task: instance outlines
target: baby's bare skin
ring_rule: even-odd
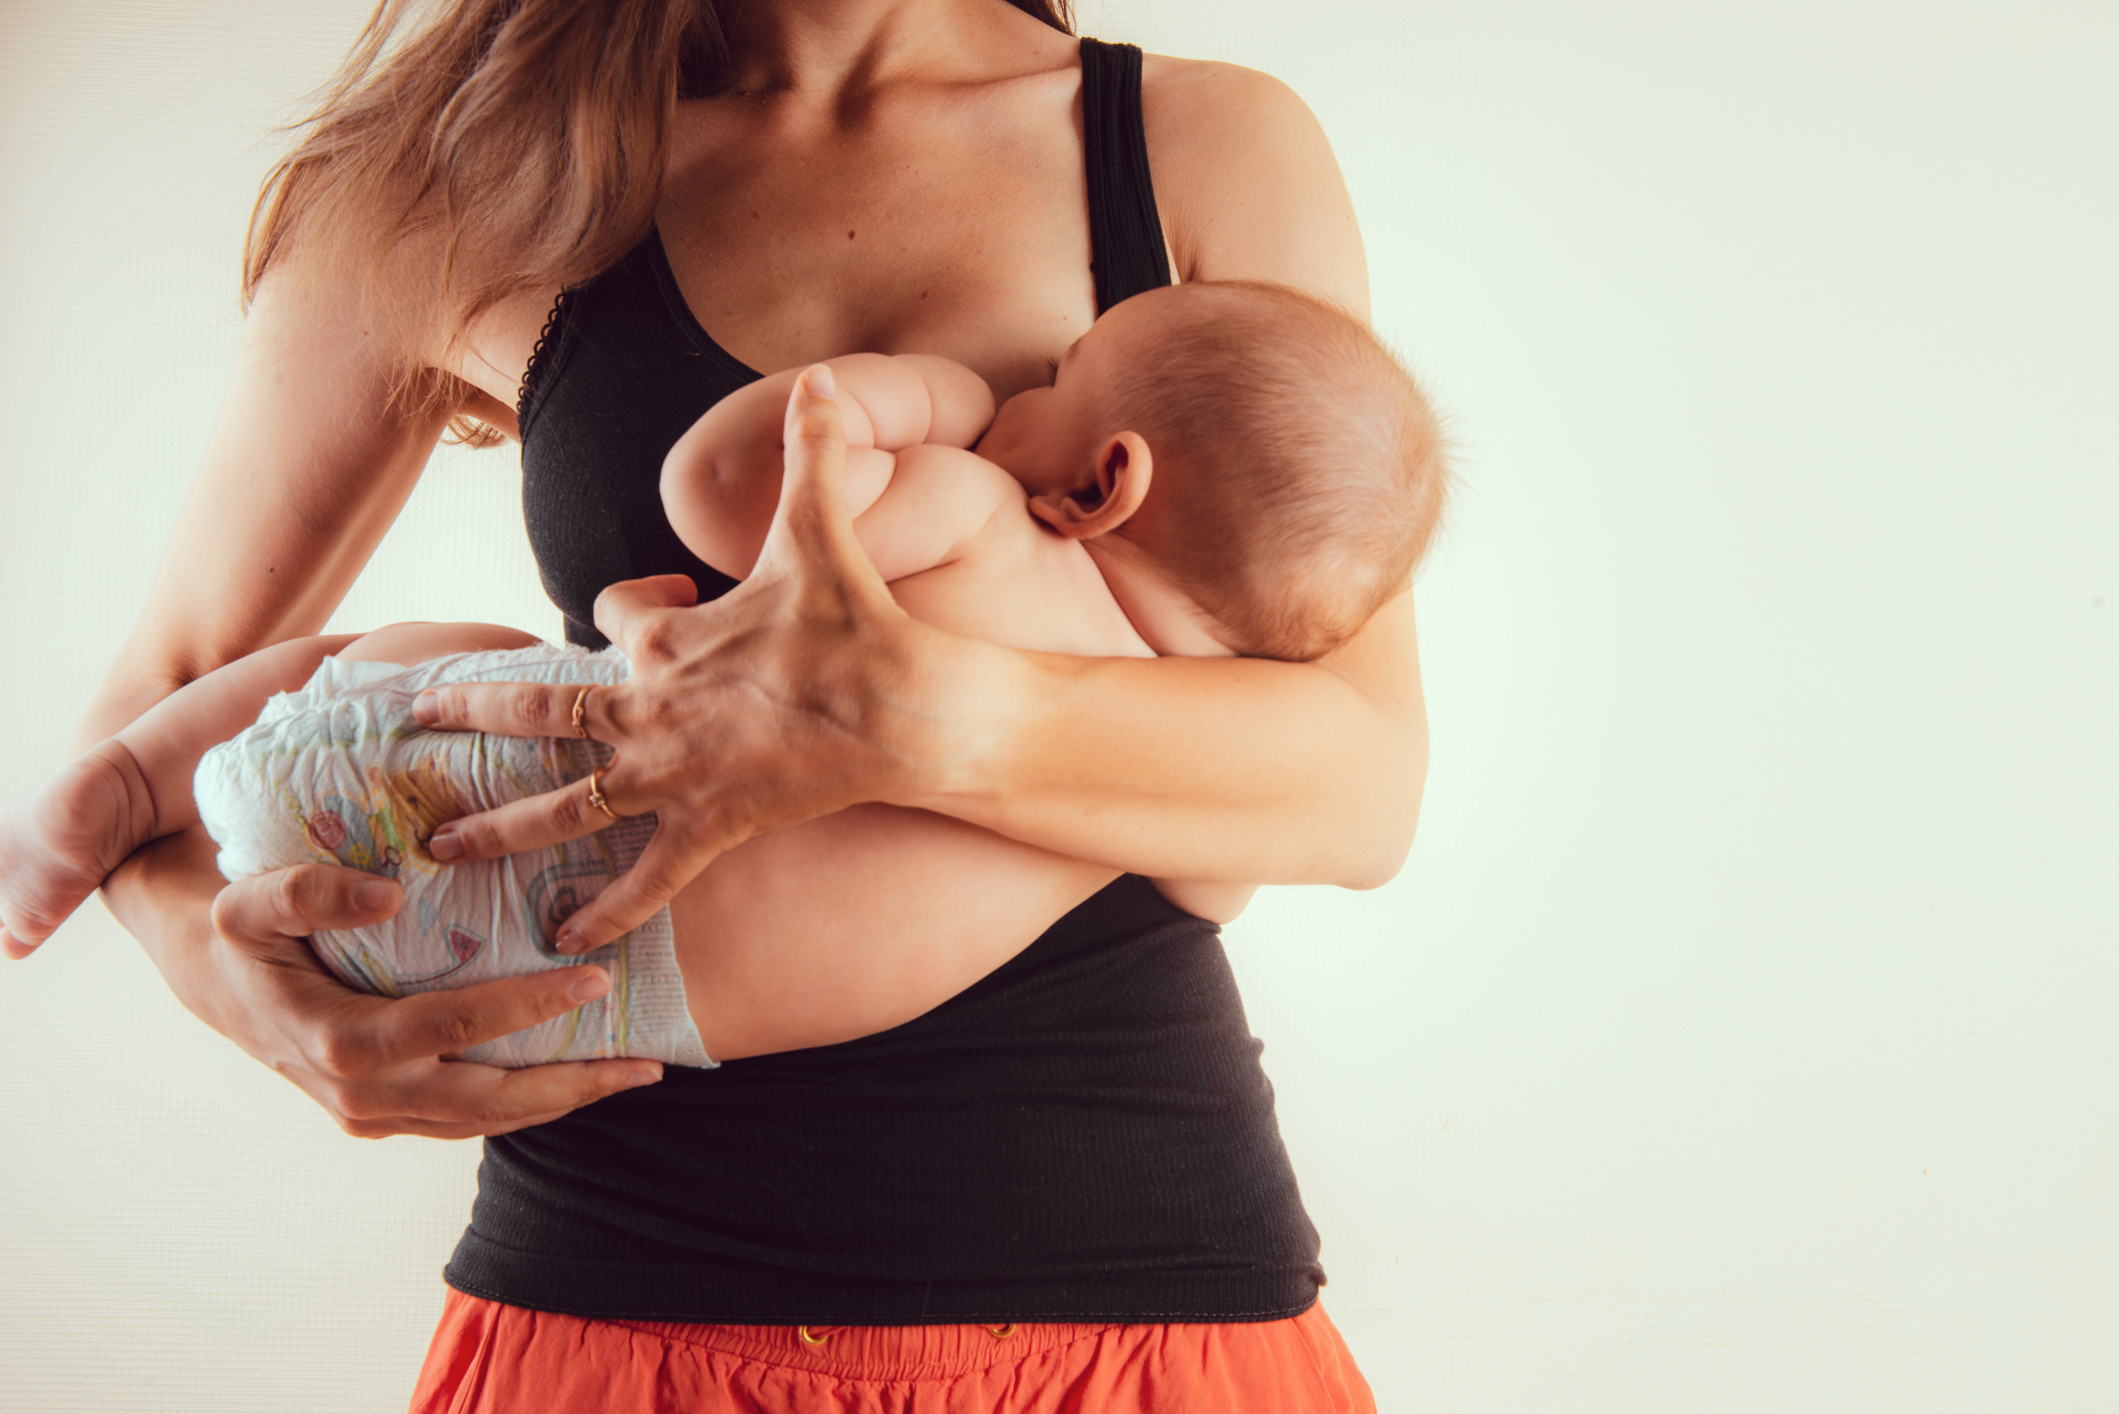
[[[104,741],[70,764],[34,793],[0,809],[0,951],[13,960],[28,956],[142,843],[163,833],[155,829],[152,792],[131,753],[115,741]]]
[[[336,634],[279,644],[228,665],[199,681],[212,686],[173,695],[112,737],[97,744],[35,792],[0,809],[0,952],[20,960],[46,940],[137,847],[193,826],[198,818],[191,796],[191,776],[204,752],[252,721],[272,694],[301,686],[325,655],[347,648],[358,636]]]
[[[870,804],[749,841],[693,881],[671,903],[679,963],[693,1015],[709,1053],[723,1060],[842,1041],[908,1022],[987,974],[1117,874],[1116,869],[1052,854],[929,812]],[[850,483],[858,535],[909,612],[942,628],[1026,648],[1107,656],[1153,655],[1081,542],[1029,508],[1024,486],[961,447],[887,444],[937,433],[964,441],[986,424],[992,404],[981,383],[956,365],[855,356],[846,370],[867,395],[841,398],[858,447]],[[326,648],[309,639],[257,654],[187,688],[126,730],[139,748],[106,741],[39,793],[0,813],[0,913],[12,956],[43,940],[134,847],[195,821],[188,785],[199,754],[253,720],[267,695],[305,682]],[[674,525],[736,531],[705,550],[732,570],[747,571],[772,510],[758,483],[776,497],[780,446],[756,426],[787,394],[763,387],[743,402],[728,399],[673,451],[664,486]],[[525,645],[529,636],[481,625],[400,625],[330,649],[376,661],[411,662],[442,653]],[[1164,891],[1200,912],[1233,917],[1251,890],[1168,883]],[[919,383],[919,366],[967,406],[913,409],[898,405]],[[735,448],[754,449],[752,477],[741,476]],[[1190,626],[1180,605],[1150,618]],[[1170,597],[1152,578],[1132,598]],[[752,542],[739,566],[727,547]],[[432,844],[446,858],[447,827]]]

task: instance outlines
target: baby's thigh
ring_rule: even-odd
[[[409,622],[390,625],[364,635],[335,655],[349,661],[372,661],[412,664],[448,654],[526,648],[538,645],[541,639],[510,627],[478,623]]]

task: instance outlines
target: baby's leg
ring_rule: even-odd
[[[204,752],[247,726],[272,694],[301,687],[324,657],[353,641],[351,636],[310,637],[273,646],[204,675],[166,697],[115,736],[97,744],[34,793],[0,809],[0,950],[19,958],[46,939],[137,847],[195,824],[190,778]]]
[[[270,696],[303,687],[327,655],[373,661],[413,662],[446,653],[529,646],[538,640],[519,631],[490,625],[410,623],[391,626],[368,634],[315,636],[277,644],[223,666],[178,689],[112,737],[90,749],[38,791],[0,810],[0,949],[17,958],[43,942],[134,849],[198,823],[191,785],[201,756],[254,722]]]
[[[509,628],[488,624],[411,622],[387,626],[362,635],[331,635],[292,640],[256,652],[203,676],[162,701],[112,738],[136,764],[153,798],[152,828],[134,844],[180,831],[198,821],[190,788],[200,759],[211,747],[227,741],[257,718],[269,697],[305,686],[326,655],[354,661],[413,663],[450,653],[526,647],[540,642],[534,636]]]

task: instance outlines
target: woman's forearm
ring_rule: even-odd
[[[73,748],[77,753],[116,734],[182,686],[188,680],[172,671],[153,676],[128,672],[122,659],[91,698],[74,730]]]
[[[232,1036],[231,1018],[223,1014],[227,993],[215,976],[215,961],[223,955],[214,947],[211,908],[224,883],[214,864],[214,844],[201,829],[195,828],[154,842],[137,851],[104,882],[103,898],[112,915],[142,946],[180,1002],[215,1031]]]
[[[956,639],[933,700],[950,703],[947,725],[934,738],[952,743],[957,754],[937,757],[916,803],[1057,852],[1141,873],[1189,879],[1377,886],[1396,874],[1410,846],[1426,772],[1427,735],[1409,594],[1387,606],[1360,636],[1324,663],[1294,664],[1252,659],[1084,659],[1019,653]]]

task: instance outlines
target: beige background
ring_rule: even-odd
[[[1332,1278],[1327,1300],[1389,1411],[2108,1411],[2119,1408],[2119,1146],[2113,1139],[2119,996],[2119,261],[2119,10],[2092,4],[1575,4],[1085,0],[1086,31],[1275,71],[1311,101],[1339,150],[1369,240],[1379,326],[1419,366],[1455,424],[1465,486],[1420,586],[1436,762],[1419,843],[1403,877],[1378,893],[1274,892],[1230,936]],[[382,1411],[403,1407],[472,1187],[474,1147],[344,1139],[304,1098],[182,1013],[137,950],[93,906],[34,961],[0,968],[0,1409]],[[226,371],[241,223],[280,119],[344,48],[367,3],[5,1],[0,7],[0,579],[9,667],[0,705],[0,797],[56,766],[69,723],[134,614]],[[554,631],[522,542],[511,454],[441,456],[340,620],[475,616]]]

